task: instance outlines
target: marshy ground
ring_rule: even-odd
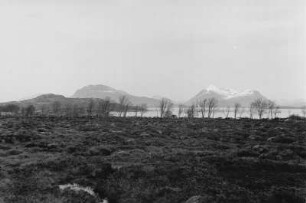
[[[201,196],[189,201],[190,202],[304,202],[306,197],[306,120],[286,119],[264,120],[238,119],[190,119],[128,118],[60,118],[34,117],[32,118],[0,118],[0,202],[98,202],[107,197],[110,203],[155,202],[175,203],[185,202],[193,196]],[[91,187],[97,195],[93,196],[85,192],[77,192],[69,190],[60,190],[60,185],[75,184],[85,187]]]

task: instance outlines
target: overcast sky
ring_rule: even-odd
[[[302,0],[17,0],[0,0],[0,101],[14,100],[40,93],[55,93],[70,96],[78,89],[88,84],[102,84],[126,91],[132,94],[149,96],[160,95],[181,101],[188,99],[210,84],[241,90],[246,89],[256,89],[271,99],[302,98],[306,99],[306,43],[305,39],[306,35],[306,1]]]

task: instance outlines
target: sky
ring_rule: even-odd
[[[102,0],[0,0],[0,102],[15,100],[43,93],[53,93],[71,96],[77,89],[92,84],[103,84],[137,95],[152,96],[156,95],[165,96],[177,101],[187,100],[211,84],[216,86],[241,90],[254,88],[272,100],[306,98],[306,51],[306,1],[300,0]]]

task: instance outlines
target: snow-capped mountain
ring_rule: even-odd
[[[224,96],[225,99],[228,99],[236,97],[245,96],[251,95],[255,93],[255,91],[253,90],[248,89],[243,91],[238,91],[233,89],[227,88],[219,88],[213,85],[210,85],[206,90],[206,91],[204,89],[204,92],[211,92],[217,93],[223,96]]]
[[[253,101],[258,98],[260,98],[267,99],[258,91],[249,89],[241,91],[236,90],[228,88],[219,88],[213,85],[211,85],[205,89],[201,91],[195,96],[186,102],[187,106],[188,105],[194,104],[204,99],[212,98],[213,97],[217,99],[220,107],[221,106],[234,105],[235,103],[239,103],[244,106],[249,106],[249,104]]]
[[[111,87],[104,85],[90,85],[82,88],[76,91],[74,95],[71,97],[76,98],[99,98],[104,99],[108,97],[109,98],[114,102],[118,102],[120,97],[124,95],[126,96],[133,105],[147,104],[149,106],[156,106],[161,102],[157,99],[152,98],[148,97],[136,96],[130,94],[124,91],[115,89]]]

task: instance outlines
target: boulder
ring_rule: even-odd
[[[110,147],[102,145],[98,145],[100,146],[94,146],[88,149],[88,154],[92,156],[99,156],[97,155],[106,156],[111,155],[111,154],[113,151]]]
[[[271,137],[267,139],[268,142],[283,143],[290,144],[288,143],[293,143],[295,141],[294,138],[290,137],[287,136],[287,137],[283,135],[279,135],[277,136]]]
[[[184,203],[210,203],[215,202],[211,199],[213,198],[209,196],[194,196],[190,198]]]
[[[194,196],[190,198],[184,203],[204,203],[202,196]]]

